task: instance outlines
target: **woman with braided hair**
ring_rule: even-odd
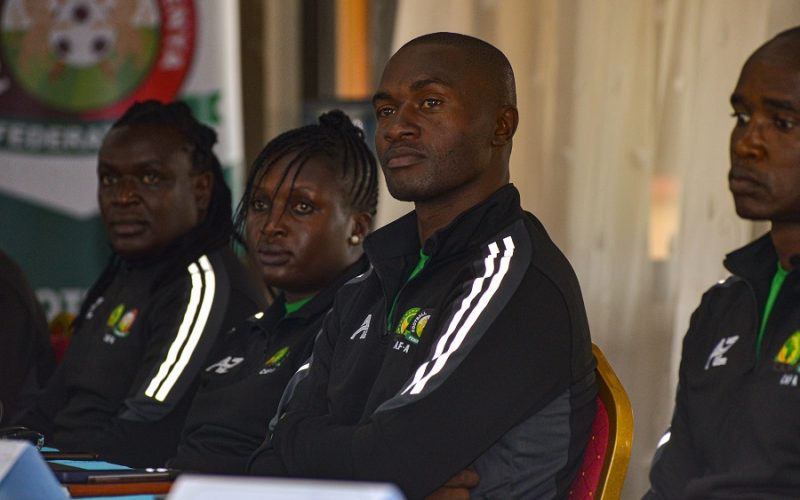
[[[75,332],[65,357],[31,411],[17,423],[45,433],[48,445],[67,451],[94,451],[107,460],[131,466],[160,465],[174,453],[198,377],[219,334],[266,305],[261,289],[230,248],[233,231],[230,191],[224,182],[220,165],[212,150],[216,137],[215,131],[195,120],[186,104],[148,101],[134,104],[109,130],[98,153],[98,203],[113,254],[108,265],[91,289],[73,326]]]
[[[253,265],[275,298],[270,307],[221,337],[204,371],[186,423],[176,457],[167,462],[172,468],[210,473],[244,473],[248,458],[264,440],[268,422],[275,412],[286,384],[311,353],[314,340],[340,286],[366,271],[368,267],[361,243],[370,230],[377,203],[377,164],[364,139],[364,135],[343,112],[336,110],[321,115],[318,123],[287,131],[268,143],[253,163],[234,221],[237,236],[247,249]]]

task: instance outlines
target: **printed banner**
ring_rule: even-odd
[[[96,202],[96,153],[109,126],[133,102],[146,99],[182,100],[191,106],[197,117],[217,129],[220,141],[216,149],[230,179],[241,179],[242,157],[238,51],[238,3],[234,1],[196,0],[0,0],[0,246],[23,268],[50,318],[62,311],[77,312],[85,292],[105,265],[109,253]]]

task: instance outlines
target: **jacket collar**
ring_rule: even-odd
[[[357,276],[367,271],[369,267],[369,262],[364,254],[360,259],[348,267],[332,282],[320,291],[305,305],[286,319],[301,321],[315,320],[320,314],[326,313],[331,308],[337,291],[346,283]],[[250,317],[257,327],[266,332],[270,331],[270,327],[285,318],[285,296],[281,292],[261,318]]]
[[[775,272],[778,258],[777,253],[771,240],[770,233],[766,234],[746,245],[726,255],[724,262],[724,266],[733,274],[750,280],[756,280],[771,279]]]
[[[458,215],[452,222],[432,235],[424,244],[424,251],[434,261],[440,260],[464,251],[468,248],[481,243],[497,232],[498,228],[508,223],[509,218],[521,212],[519,192],[512,184],[507,184],[499,189],[485,200]],[[419,254],[420,246],[418,235],[416,211],[410,213],[376,231],[366,238],[364,246],[370,261],[377,267],[382,262],[389,261],[399,257],[411,257],[414,261]]]

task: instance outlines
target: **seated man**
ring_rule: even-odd
[[[110,461],[136,466],[158,465],[173,456],[198,374],[218,334],[264,307],[263,294],[230,249],[232,229],[230,192],[223,179],[221,167],[211,148],[216,141],[216,132],[196,121],[185,104],[150,101],[134,105],[114,124],[101,145],[98,162],[98,201],[109,241],[114,252],[109,264],[90,290],[74,324],[75,333],[64,359],[31,412],[18,422],[46,434],[48,444],[65,450],[95,451]]]
[[[726,256],[724,264],[733,276],[707,290],[693,315],[683,345],[675,407],[670,429],[656,453],[650,475],[651,487],[646,499],[720,498],[797,499],[800,488],[800,452],[798,448],[798,415],[794,413],[800,394],[800,294],[795,266],[800,264],[800,56],[800,26],[778,35],[755,51],[745,63],[731,99],[735,120],[730,139],[731,166],[728,179],[737,214],[744,219],[771,221],[771,232]]]
[[[407,42],[388,62],[373,101],[377,117],[376,146],[389,189],[394,198],[415,201],[415,211],[368,236],[364,245],[373,269],[342,287],[314,347],[311,366],[295,375],[294,394],[282,412],[270,440],[251,458],[250,471],[257,474],[386,481],[397,483],[409,498],[419,498],[433,492],[461,470],[473,466],[481,480],[471,494],[477,498],[548,498],[564,496],[581,460],[594,414],[596,389],[589,331],[578,283],[571,267],[535,217],[521,209],[518,192],[509,182],[508,162],[518,119],[513,72],[507,58],[496,48],[473,37],[439,32]]]
[[[201,383],[190,410],[176,456],[167,463],[172,468],[210,473],[245,473],[248,458],[263,441],[267,423],[274,414],[287,382],[310,355],[314,340],[339,288],[369,268],[361,245],[371,226],[377,203],[377,164],[364,139],[364,134],[340,110],[321,115],[319,122],[283,133],[268,143],[253,164],[236,217],[237,232],[244,242],[265,285],[281,291],[267,310],[254,316],[233,330],[222,335],[201,377]]]

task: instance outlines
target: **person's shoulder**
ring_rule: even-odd
[[[181,303],[192,302],[194,297],[207,301],[233,293],[253,298],[259,306],[265,306],[263,295],[253,280],[252,273],[248,273],[244,266],[227,246],[222,246],[198,255],[190,256],[160,265],[155,274],[148,271],[143,277],[138,279],[148,292],[148,302],[154,306],[161,304],[171,307],[174,302]],[[133,276],[117,275],[114,280],[126,279],[130,280]],[[134,293],[133,289],[126,285],[127,293]],[[255,308],[252,312],[259,310]]]
[[[542,222],[534,215],[526,211],[521,211],[519,226],[523,227],[528,238],[531,249],[531,267],[535,268],[537,272],[544,274],[557,283],[563,284],[568,282],[572,286],[577,286],[577,279],[572,265],[559,247],[551,238]]]
[[[717,290],[728,290],[733,288],[739,286],[745,285],[745,280],[738,276],[734,275],[730,275],[726,277],[719,280],[712,285],[707,291],[709,292]]]
[[[719,280],[703,292],[700,302],[692,314],[692,319],[684,337],[683,356],[692,356],[697,352],[707,353],[721,339],[720,332],[729,331],[725,326],[748,324],[754,310],[741,306],[756,298],[748,282],[740,276],[731,275]]]
[[[535,215],[528,211],[520,209],[520,219],[523,223],[528,235],[531,240],[533,245],[538,249],[556,253],[563,256],[559,248],[551,238],[544,224]]]
[[[243,260],[228,246],[223,246],[210,251],[200,259],[204,257],[208,259],[210,264],[219,271],[226,272],[234,281],[241,281],[250,284],[255,283],[255,273],[251,272]]]
[[[342,288],[348,287],[352,289],[359,286],[367,280],[372,277],[374,272],[374,268],[370,265],[369,265],[359,273],[352,277],[343,284]]]
[[[201,255],[187,262],[187,266],[197,265],[206,270],[210,266],[217,268],[222,268],[226,270],[237,271],[245,271],[245,266],[230,246],[226,245],[222,245],[210,249]]]
[[[535,240],[523,217],[515,217],[507,220],[493,232],[488,235],[484,235],[479,242],[481,253],[490,257],[495,256],[499,258],[512,258],[518,262],[522,260],[530,262],[531,258],[532,244]]]
[[[380,285],[374,268],[370,265],[364,271],[349,279],[336,290],[333,301],[332,309],[341,315],[346,315],[349,310],[361,303],[363,297],[367,297],[371,300],[379,291]]]
[[[703,307],[730,296],[737,295],[744,292],[749,293],[749,285],[745,279],[736,275],[730,275],[721,279],[714,283],[703,292],[700,306]]]
[[[709,322],[713,323],[730,320],[729,316],[725,311],[735,311],[737,315],[747,313],[738,304],[747,303],[751,297],[755,300],[755,296],[753,290],[746,280],[736,275],[731,275],[717,281],[703,292],[699,303],[696,307],[693,314],[693,326],[687,332],[686,339],[698,337],[699,332],[708,329],[704,327],[697,327],[697,325],[705,325]],[[747,302],[742,302],[743,298]]]
[[[206,253],[198,259],[204,272],[213,274],[218,278],[216,282],[222,286],[228,287],[235,293],[254,299],[261,309],[266,308],[266,302],[263,298],[263,292],[256,277],[256,273],[252,272],[230,246],[224,245]],[[203,263],[203,259],[207,259],[207,263]]]

